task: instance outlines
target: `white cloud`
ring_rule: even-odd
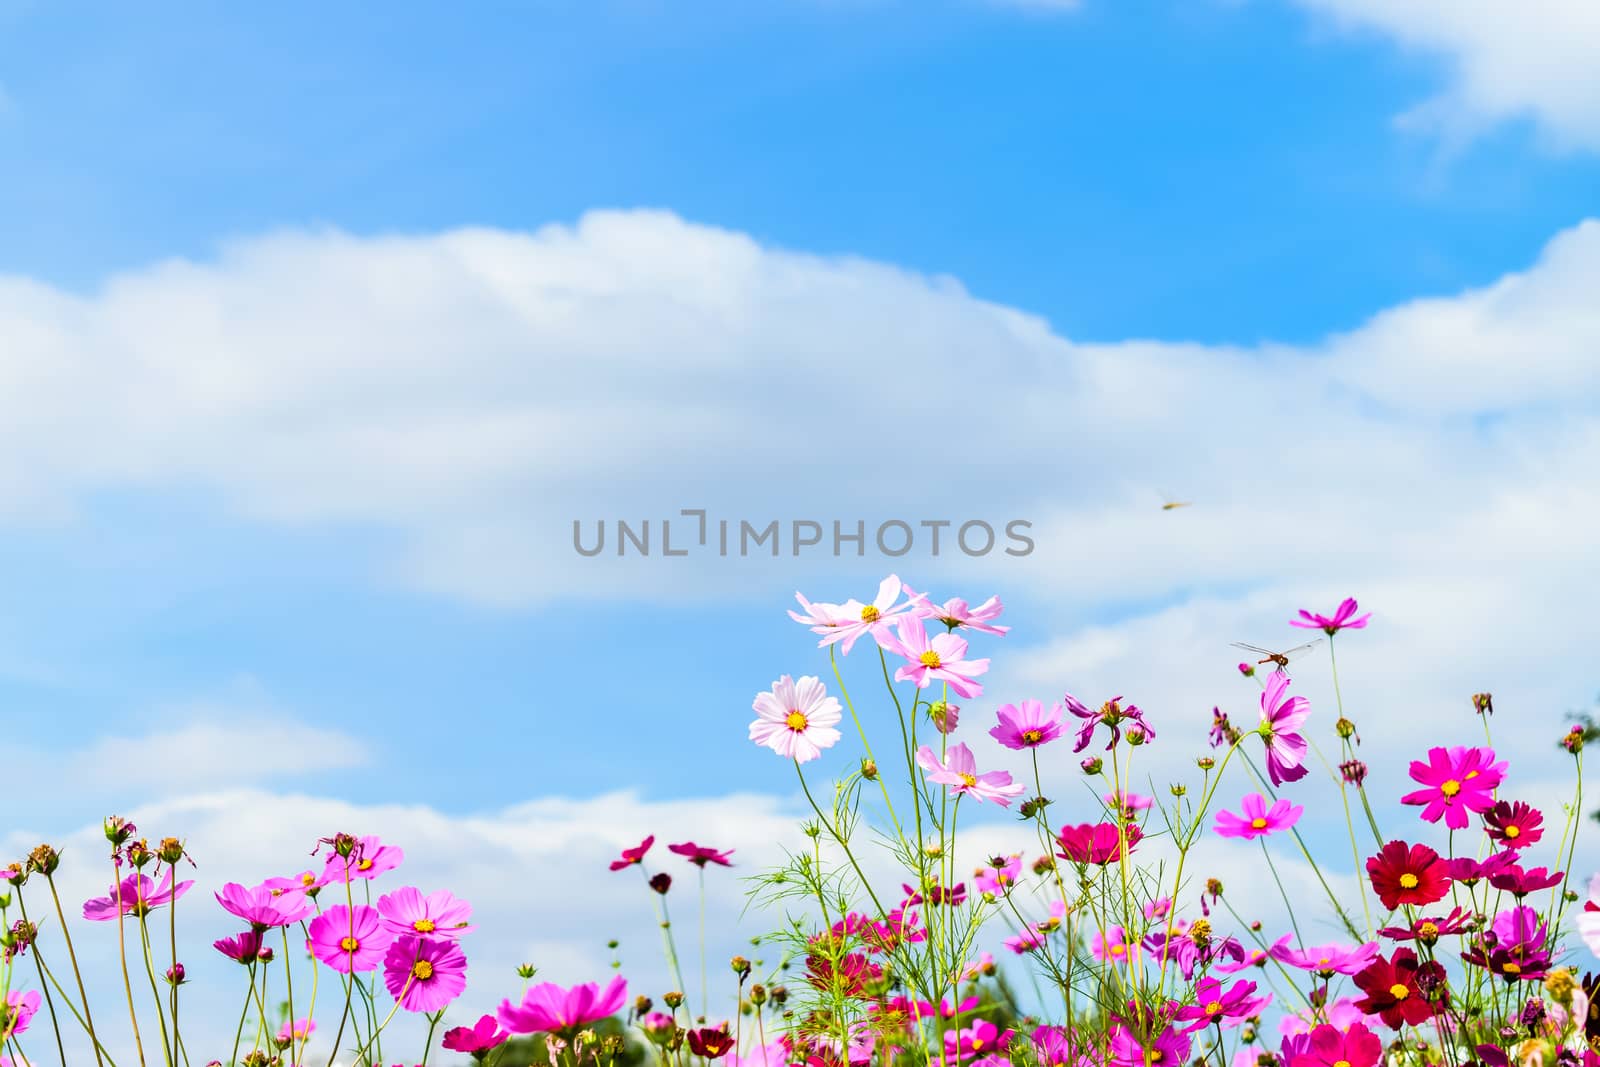
[[[1600,81],[1593,76],[1595,54],[1600,53],[1600,8],[1588,0],[1532,0],[1514,5],[1488,0],[1295,0],[1301,7],[1330,16],[1343,26],[1377,31],[1409,49],[1441,59],[1447,68],[1447,85],[1441,95],[1417,108],[1411,118],[1468,137],[1485,127],[1512,119],[1531,119],[1558,147],[1600,150]]]

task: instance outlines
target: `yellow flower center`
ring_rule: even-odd
[[[1021,736],[1024,742],[1030,744],[1038,744],[1042,738],[1042,731],[1035,729],[1031,729],[1023,732]]]
[[[868,604],[862,608],[861,615],[861,621],[869,623],[877,621],[880,617],[880,611],[874,605]]]
[[[1389,991],[1392,997],[1396,1000],[1405,1000],[1409,995],[1409,988],[1403,984],[1396,983],[1390,987]]]
[[[1212,1001],[1205,1006],[1205,1013],[1209,1016],[1220,1014],[1223,1010],[1223,1004],[1219,1001]]]
[[[1439,935],[1439,930],[1438,925],[1430,921],[1424,921],[1418,929],[1419,938],[1428,939],[1437,939]]]
[[[432,964],[426,960],[417,960],[413,966],[411,972],[415,979],[421,981],[426,981],[432,978],[434,972]]]
[[[357,869],[364,871],[369,869],[374,865],[372,859],[364,858],[357,863]]]
[[[941,665],[941,660],[939,654],[934,651],[930,650],[921,654],[920,661],[924,666],[931,668],[939,668]]]
[[[1504,827],[1503,833],[1506,838],[1510,839],[1514,839],[1520,836],[1521,828],[1515,825]]]
[[[1520,974],[1522,969],[1518,964],[1506,961],[1503,965],[1503,971],[1508,974],[1513,975]]]
[[[1352,1067],[1351,1062],[1347,1060],[1342,1059],[1334,1063],[1333,1067]]]
[[[977,777],[971,774],[962,773],[960,776],[965,787],[970,788],[975,787],[978,782]]]
[[[433,932],[436,928],[435,924],[432,920],[424,918],[415,921],[413,925],[414,929],[418,932],[423,933]]]
[[[314,884],[315,880],[315,876],[310,872],[306,872],[301,875],[300,879],[303,885],[308,887]]]
[[[1454,797],[1461,791],[1461,784],[1458,780],[1452,779],[1444,782],[1440,787],[1440,792],[1446,797]]]
[[[1402,888],[1409,889],[1413,889],[1417,887],[1419,882],[1418,876],[1410,872],[1406,872],[1401,875],[1399,879],[1399,883]]]
[[[1250,822],[1251,827],[1258,830],[1266,828],[1268,824],[1268,820],[1263,817],[1257,817]]]
[[[974,1038],[972,1041],[972,1048],[975,1052],[981,1050],[984,1044],[984,1040],[981,1038]]]
[[[1161,1050],[1148,1050],[1146,1055],[1149,1063],[1153,1064],[1162,1062],[1164,1055]]]
[[[1330,957],[1325,956],[1320,958],[1318,962],[1320,966],[1325,966],[1331,962]]]
[[[1111,955],[1120,957],[1126,954],[1126,946],[1121,944],[1112,945],[1109,950]]]
[[[805,730],[809,724],[806,715],[798,710],[791,710],[788,714],[785,721],[787,727],[791,730],[797,732]]]
[[[347,953],[352,953],[358,950],[360,943],[358,939],[348,936],[340,940],[340,948]]]
[[[1474,770],[1468,772],[1465,776],[1465,780],[1470,780],[1479,776],[1480,771]]]

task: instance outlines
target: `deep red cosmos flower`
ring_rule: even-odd
[[[1501,846],[1508,849],[1527,848],[1542,838],[1542,815],[1538,810],[1523,802],[1500,801],[1483,815],[1484,826],[1489,837]]]
[[[1525,870],[1518,866],[1514,865],[1490,876],[1489,880],[1491,887],[1508,892],[1519,899],[1531,893],[1556,886],[1561,883],[1565,872],[1550,872],[1546,867],[1538,867]]]
[[[823,956],[807,956],[807,981],[821,991],[846,997],[859,998],[868,996],[867,983],[882,978],[882,969],[873,964],[863,954],[851,953],[844,956],[835,963]]]
[[[688,1031],[687,1041],[695,1054],[706,1059],[716,1059],[726,1055],[733,1048],[734,1040],[727,1030],[721,1027],[715,1028],[707,1027]]]
[[[1428,905],[1441,899],[1449,892],[1450,880],[1445,861],[1432,849],[1424,845],[1408,845],[1402,841],[1389,841],[1378,853],[1367,860],[1366,866],[1374,889],[1385,907],[1391,911],[1403,904]]]
[[[1390,960],[1379,957],[1355,977],[1355,984],[1367,995],[1355,1005],[1362,1013],[1380,1016],[1385,1024],[1397,1030],[1406,1025],[1419,1025],[1433,1017],[1441,1006],[1449,1001],[1444,987],[1445,971],[1437,962],[1420,963],[1417,954],[1409,948],[1398,948]],[[1433,990],[1441,999],[1437,1002],[1431,1001],[1424,990]]]
[[[1056,837],[1061,849],[1059,857],[1081,864],[1104,865],[1121,860],[1123,853],[1117,825],[1113,823],[1099,823],[1063,827]],[[1126,837],[1127,851],[1131,852],[1144,835],[1137,823],[1129,823],[1121,834]]]

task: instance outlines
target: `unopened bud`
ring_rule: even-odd
[[[27,871],[41,874],[47,877],[51,876],[59,867],[59,853],[54,847],[48,844],[40,844],[33,849],[28,858],[27,865]]]
[[[671,876],[663,872],[653,875],[649,880],[649,884],[651,888],[659,894],[664,895],[669,891],[671,884]]]
[[[751,964],[749,960],[741,956],[736,955],[730,959],[730,966],[734,973],[739,977],[741,981],[749,975],[751,970]]]
[[[1085,774],[1094,775],[1100,774],[1103,768],[1103,760],[1099,757],[1089,757],[1082,760],[1080,764],[1081,769]]]
[[[1338,736],[1344,739],[1348,739],[1355,735],[1355,726],[1353,722],[1347,718],[1341,716],[1340,718],[1336,720],[1335,726]]]
[[[651,998],[642,995],[636,997],[634,1004],[634,1011],[636,1016],[643,1017],[651,1012],[653,1005]]]
[[[1196,761],[1197,767],[1203,771],[1209,771],[1215,767],[1216,763],[1214,758],[1207,756],[1201,756]]]
[[[1186,785],[1182,783],[1173,783],[1170,787],[1171,795],[1176,798],[1180,798],[1185,796],[1187,791]]]
[[[186,856],[186,850],[183,842],[175,838],[169,837],[161,839],[158,848],[158,853],[162,861],[170,866],[176,864]]]
[[[1493,714],[1492,694],[1486,693],[1477,693],[1472,696],[1472,704],[1475,712],[1481,715]]]
[[[878,767],[875,761],[871,759],[863,759],[861,762],[861,774],[862,778],[869,781],[873,781],[877,780],[879,772]]]
[[[670,1008],[675,1010],[683,1004],[684,1000],[684,993],[677,991],[669,991],[663,994],[663,1002]]]
[[[521,963],[516,968],[517,976],[523,979],[530,979],[536,974],[536,969],[533,965],[526,963]]]

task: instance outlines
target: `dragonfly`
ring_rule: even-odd
[[[1192,502],[1186,501],[1167,500],[1161,506],[1163,511],[1171,511],[1180,508],[1192,506]]]
[[[1263,657],[1257,661],[1257,667],[1270,663],[1274,665],[1276,670],[1287,672],[1289,662],[1300,657],[1323,643],[1324,638],[1318,638],[1312,641],[1281,651],[1274,651],[1245,643],[1239,642],[1232,643],[1232,647]]]

